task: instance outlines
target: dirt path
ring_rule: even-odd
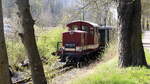
[[[88,72],[93,69],[94,65],[95,67],[97,63],[96,61],[95,63],[93,63],[86,67],[80,68],[75,68],[61,75],[56,77],[52,80],[52,84],[65,84],[69,81],[76,78],[80,75],[84,73],[84,75],[87,71]]]
[[[150,31],[145,31],[143,34],[143,39],[142,40],[144,48],[148,49],[150,52]]]

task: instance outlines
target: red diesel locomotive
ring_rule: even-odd
[[[105,44],[109,41],[109,30],[112,28],[105,27],[101,27],[97,24],[91,22],[85,21],[75,21],[68,24],[67,23],[68,31],[63,33],[62,36],[62,42],[58,42],[57,47],[57,52],[56,50],[55,55],[60,56],[61,62],[66,62],[68,64],[78,64],[82,62],[86,62],[90,59],[95,59],[96,57],[96,55],[95,54],[99,52],[103,47],[104,49]]]

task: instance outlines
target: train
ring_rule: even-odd
[[[92,22],[86,21],[72,21],[66,25],[68,29],[68,31],[62,33],[62,42],[58,42],[57,44],[57,48],[56,52],[53,53],[53,55],[59,56],[60,62],[65,62],[66,64],[79,65],[85,63],[86,63],[91,59],[96,59],[100,51],[102,51],[106,46],[110,40],[110,32],[112,28],[110,27],[103,26],[99,26],[98,24]]]

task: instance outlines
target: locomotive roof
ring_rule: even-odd
[[[74,32],[79,33],[87,33],[85,31],[77,30],[73,30],[73,31]],[[69,32],[73,32],[69,31],[67,31]],[[67,33],[67,32],[63,32],[66,33]]]
[[[97,24],[89,21],[84,21],[76,20],[78,21],[73,21],[67,24],[68,27],[74,24],[79,23],[88,24],[94,27],[101,27]]]

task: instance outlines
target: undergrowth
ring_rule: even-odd
[[[35,36],[37,43],[38,49],[41,57],[43,57],[47,59],[47,62],[50,67],[54,62],[55,62],[57,57],[51,55],[52,52],[56,51],[56,46],[58,41],[59,42],[61,41],[62,33],[62,32],[66,31],[66,28],[63,28],[62,26],[46,29],[45,30],[37,27],[38,26],[35,26],[35,30],[36,36],[35,34],[36,38]],[[13,66],[15,65],[16,66],[20,65],[18,64],[27,59],[28,59],[26,52],[22,43],[18,36],[12,38],[8,38],[6,39],[7,49],[9,60],[10,65]]]
[[[22,44],[20,40],[19,42],[17,38],[17,40],[8,39],[6,40],[7,50],[9,60],[9,64],[12,66],[16,66],[20,64],[19,63],[26,59],[27,59],[27,55],[24,48],[23,44]]]
[[[62,34],[62,33],[66,31],[67,30],[61,27],[57,27],[55,28],[48,30],[50,31],[39,33],[41,34],[38,34],[37,44],[39,49],[40,55],[45,57],[49,59],[49,63],[53,63],[54,62],[56,57],[55,58],[52,54],[51,56],[51,53],[56,51],[57,47],[57,42],[61,42]]]
[[[48,83],[52,81],[51,80],[56,74],[54,73],[58,71],[56,70],[57,71],[52,71],[52,69],[53,69],[57,66],[58,66],[57,62],[58,58],[57,60],[58,57],[51,55],[51,53],[56,51],[57,47],[57,42],[61,42],[62,37],[62,33],[66,31],[66,29],[62,27],[55,27],[57,28],[50,29],[50,31],[40,33],[38,37],[37,42],[40,54],[42,56],[46,57],[48,60],[48,64],[45,64],[44,67],[46,77],[48,81]]]
[[[62,34],[62,33],[66,31],[66,28],[65,28],[61,26],[51,28],[43,29],[36,26],[35,27],[35,36],[39,52],[40,56],[46,60],[46,63],[43,62],[44,69],[46,77],[49,83],[54,75],[55,76],[54,72],[56,71],[53,71],[52,73],[53,65],[57,65],[54,63],[57,63],[57,59],[58,57],[51,55],[51,53],[56,51],[57,42],[61,42]],[[28,57],[23,45],[21,41],[18,36],[16,36],[12,38],[7,37],[6,39],[7,49],[9,61],[10,66],[15,70],[16,66],[25,71],[25,70],[27,71],[26,69],[20,66],[20,63],[28,59]]]

